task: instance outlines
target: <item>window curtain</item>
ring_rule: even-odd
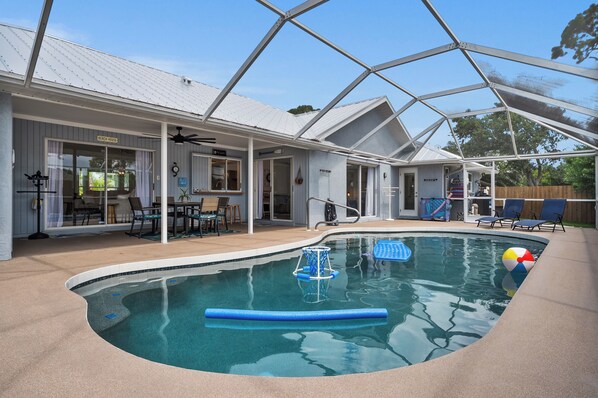
[[[136,196],[140,198],[141,202],[144,207],[149,207],[151,204],[151,189],[152,153],[147,151],[136,151],[135,157],[136,159],[135,164],[136,186]]]
[[[63,196],[63,162],[63,142],[50,140],[48,143],[48,190],[57,192],[47,194],[47,227],[63,227],[63,222],[64,205]]]
[[[366,207],[365,212],[366,216],[370,216],[374,215],[374,177],[375,169],[372,167],[368,167],[367,170],[366,194]]]
[[[263,175],[264,173],[263,160],[259,160],[257,163],[257,204],[256,219],[262,219],[263,215],[263,206],[264,186],[263,181],[264,177]]]

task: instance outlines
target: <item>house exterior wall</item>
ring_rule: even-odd
[[[12,236],[19,237],[26,236],[36,231],[36,212],[31,208],[32,194],[17,194],[16,190],[29,190],[33,188],[31,182],[25,178],[24,174],[31,174],[39,170],[46,175],[46,159],[45,142],[46,138],[104,146],[114,146],[132,149],[140,149],[154,151],[154,192],[155,196],[161,196],[160,187],[160,139],[146,139],[135,136],[43,122],[19,119],[13,119],[11,115],[15,153],[15,166],[11,181],[15,185],[10,194],[14,206],[4,214],[10,214],[12,218],[9,222],[13,229]],[[168,146],[168,192],[166,196],[173,196],[177,199],[181,192],[178,186],[178,177],[187,177],[190,185],[192,176],[191,157],[192,152],[211,154],[212,148],[206,146],[184,145],[177,145],[169,141]],[[230,195],[230,202],[240,204],[242,214],[246,217],[247,187],[242,185],[243,194],[237,195]],[[243,185],[247,180],[247,153],[242,151],[227,151],[228,156],[242,159]],[[119,138],[118,144],[108,145],[97,141],[97,135]],[[169,168],[176,161],[180,168],[177,178],[173,178]],[[75,231],[80,232],[88,229],[97,231],[98,226],[91,227],[78,227]],[[121,228],[126,224],[114,225],[105,228]],[[41,230],[45,230],[45,219],[42,214],[42,221]],[[60,233],[67,233],[69,228],[59,228]],[[192,195],[192,200],[199,200],[200,196]],[[217,196],[223,194],[213,194]]]
[[[355,160],[350,159],[346,156],[322,151],[309,151],[309,197],[314,197],[322,199],[330,199],[338,204],[346,205],[347,199],[347,162],[360,163]],[[376,179],[375,205],[376,215],[367,219],[372,219],[388,218],[388,198],[383,187],[391,186],[391,166],[386,164],[367,164],[377,168]],[[324,203],[316,201],[311,201],[309,223],[311,228],[318,222],[324,221]],[[336,208],[338,220],[342,222],[348,220],[345,209]],[[386,179],[383,177],[386,172]]]
[[[388,106],[384,105],[385,106],[379,106],[356,119],[327,137],[326,140],[344,147],[349,147],[351,146],[365,135],[376,127],[383,121],[390,116],[392,112]],[[382,130],[388,132],[389,128],[385,126]]]
[[[418,194],[419,198],[442,198],[446,195],[443,190],[444,183],[443,182],[443,165],[424,165],[417,167],[418,171]]]
[[[4,93],[0,93],[0,194],[0,260],[9,260],[12,256],[13,220],[13,202],[14,190],[12,160],[13,139],[12,106],[12,98],[10,94]]]
[[[346,201],[346,156],[326,152],[316,151],[310,151],[309,156],[309,176],[308,180],[309,188],[309,196],[324,199],[330,199],[333,201],[344,205]],[[318,222],[324,220],[324,203],[315,201],[311,201],[309,205],[309,226],[312,227]],[[337,214],[340,221],[346,221],[345,212],[337,208]]]

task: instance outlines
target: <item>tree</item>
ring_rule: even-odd
[[[575,190],[589,193],[589,194],[594,195],[595,191],[595,159],[592,155],[591,157],[584,157],[566,158],[561,166],[565,181],[573,186]],[[576,148],[581,150],[581,147]]]
[[[455,135],[465,157],[489,157],[505,155],[513,155],[512,141],[507,118],[504,112],[487,114],[482,117],[471,116],[457,119],[454,129]],[[518,152],[522,154],[529,154],[545,152],[557,152],[557,143],[565,138],[561,135],[553,132],[527,119],[516,114],[511,114],[512,125]],[[516,161],[502,162],[498,164],[499,173],[496,180],[496,185],[540,185],[545,179],[545,173],[551,170],[556,161],[551,159],[533,159]],[[453,153],[457,151],[455,142],[450,142],[443,148]]]
[[[300,114],[315,111],[320,110],[318,109],[314,109],[313,106],[309,105],[301,105],[291,109],[287,112],[297,115],[298,114]]]
[[[563,31],[561,37],[560,45],[552,48],[552,60],[561,57],[567,54],[563,48],[574,50],[573,59],[575,59],[577,64],[582,63],[586,58],[598,59],[593,53],[598,50],[598,4],[591,4],[588,9],[579,14],[573,19],[568,24]]]

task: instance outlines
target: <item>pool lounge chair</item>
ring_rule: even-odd
[[[479,227],[481,223],[489,223],[491,228],[493,228],[496,222],[499,222],[500,226],[503,227],[502,221],[509,220],[511,221],[511,228],[515,221],[519,221],[523,209],[524,203],[524,199],[505,199],[504,207],[501,213],[496,211],[494,216],[487,216],[479,218],[476,221],[478,222],[477,226]]]
[[[554,232],[559,223],[565,233],[565,229],[562,221],[567,201],[566,199],[545,199],[543,202],[539,218],[516,221],[512,226],[512,230],[517,227],[526,228],[531,231],[537,227],[539,231],[544,224],[552,224],[552,232]]]

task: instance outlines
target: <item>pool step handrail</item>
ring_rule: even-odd
[[[333,205],[342,208],[350,210],[356,213],[357,217],[351,221],[338,221],[338,217],[333,220],[329,221],[320,221],[315,224],[314,228],[315,232],[320,224],[332,225],[343,224],[350,224],[358,222],[361,216],[359,210],[351,207],[340,204],[330,200],[314,197],[310,197],[306,202],[306,220],[307,230],[310,231],[309,216],[310,213],[309,208],[309,203],[313,200]]]

